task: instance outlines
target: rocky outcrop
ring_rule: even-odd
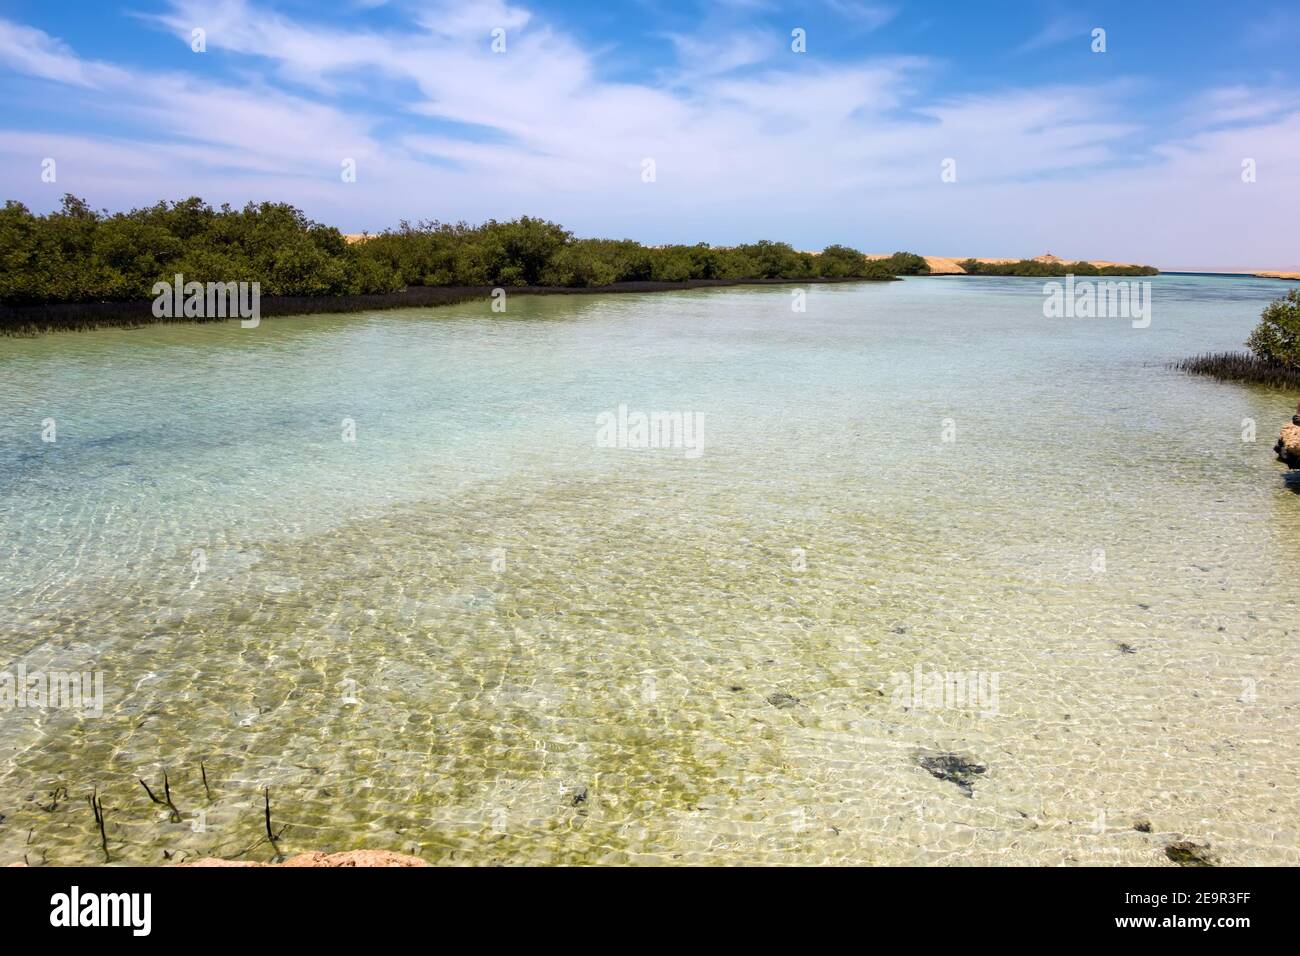
[[[1292,468],[1300,468],[1300,405],[1297,405],[1297,413],[1292,420],[1292,424],[1283,427],[1278,441],[1274,449],[1280,461]]]
[[[206,858],[187,862],[179,865],[193,867],[263,867],[267,866],[288,867],[425,867],[430,865],[421,858],[389,851],[373,850],[355,850],[331,854],[316,852],[303,853],[279,863],[266,863]]]

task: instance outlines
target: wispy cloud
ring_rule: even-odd
[[[782,39],[770,31],[753,29],[728,32],[721,37],[714,33],[692,34],[671,33],[667,35],[677,53],[678,69],[673,78],[673,82],[692,81],[707,76],[726,73],[771,59],[773,55],[783,49]]]
[[[895,6],[864,0],[824,0],[826,6],[840,17],[852,32],[861,32],[877,30],[894,19],[898,11]]]
[[[783,33],[725,32],[711,48],[699,33],[675,35],[676,67],[667,75],[632,83],[606,80],[602,52],[519,5],[423,4],[403,27],[355,29],[299,20],[246,0],[175,0],[157,23],[188,47],[190,29],[203,25],[210,50],[236,65],[218,82],[206,68],[155,70],[85,59],[53,35],[0,20],[0,66],[67,88],[119,127],[113,134],[49,134],[2,124],[0,155],[13,169],[33,169],[31,180],[14,179],[15,195],[49,204],[66,187],[99,205],[122,206],[197,192],[215,201],[272,198],[298,202],[312,215],[355,231],[410,218],[475,219],[531,213],[552,216],[584,232],[667,239],[729,241],[767,234],[810,244],[839,241],[890,249],[909,240],[929,252],[1019,253],[1070,246],[1061,229],[1087,234],[1091,256],[1153,258],[1152,243],[1173,252],[1199,242],[1198,261],[1212,261],[1210,247],[1275,242],[1276,231],[1253,228],[1243,211],[1267,202],[1269,222],[1300,218],[1300,173],[1286,159],[1300,154],[1300,105],[1284,88],[1231,86],[1187,98],[1187,122],[1175,132],[1148,129],[1126,100],[1132,89],[1117,78],[1101,84],[1008,85],[980,92],[943,89],[944,64],[922,57],[819,58],[789,54]],[[39,158],[61,156],[58,190],[38,183]],[[1243,156],[1259,158],[1260,180],[1245,194],[1237,174]],[[1193,209],[1211,221],[1242,224],[1239,235],[1186,222]],[[492,54],[488,35],[496,24],[507,24],[508,53]],[[340,161],[357,160],[357,183],[340,182]],[[941,162],[956,159],[957,183],[941,181]],[[385,109],[377,112],[368,93],[384,80]],[[644,158],[656,160],[657,182],[641,182]],[[979,233],[992,228],[1004,239],[996,250]]]
[[[1229,87],[1215,88],[1204,92],[1192,100],[1191,107],[1195,120],[1203,126],[1212,126],[1234,123],[1252,123],[1268,119],[1275,119],[1300,109],[1300,102],[1295,93],[1279,87],[1253,87],[1239,84]]]
[[[65,43],[39,30],[0,18],[0,61],[21,73],[66,84],[91,88],[110,86],[126,77],[126,73],[109,65],[80,59]]]
[[[1056,17],[1014,49],[1017,54],[1024,54],[1054,47],[1070,40],[1077,40],[1082,44],[1089,36],[1089,29],[1078,16],[1069,15]]]

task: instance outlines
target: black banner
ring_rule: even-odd
[[[704,927],[733,942],[781,928],[814,936],[832,931],[878,942],[899,931],[931,943],[943,940],[965,947],[1014,941],[1116,939],[1183,944],[1197,938],[1222,946],[1286,935],[1293,872],[1279,869],[1176,868],[1128,869],[1004,869],[642,870],[408,869],[301,869],[103,868],[11,868],[0,871],[0,906],[8,942],[76,936],[78,943],[111,939],[124,944],[277,944],[370,942],[397,933],[443,934],[455,923],[464,931],[484,931],[491,941],[540,941],[642,938],[656,928],[680,942],[678,923]]]

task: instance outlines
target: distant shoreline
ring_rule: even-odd
[[[1288,272],[1257,272],[1223,271],[1177,270],[1170,270],[1160,273],[1166,275],[1207,276],[1230,278],[1257,278],[1274,279],[1282,281],[1300,281],[1300,273]]]
[[[1088,275],[1153,275],[1160,271],[1148,265],[1107,260],[1076,260],[1061,258],[1049,252],[1032,258],[972,257],[920,256],[933,276],[995,275],[1010,276],[1047,277],[1064,274],[1072,267],[1087,267]],[[890,258],[885,253],[866,253],[866,259],[874,261]]]

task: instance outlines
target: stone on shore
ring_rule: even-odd
[[[1300,424],[1291,424],[1283,427],[1278,441],[1274,449],[1280,461],[1292,468],[1300,468]]]

